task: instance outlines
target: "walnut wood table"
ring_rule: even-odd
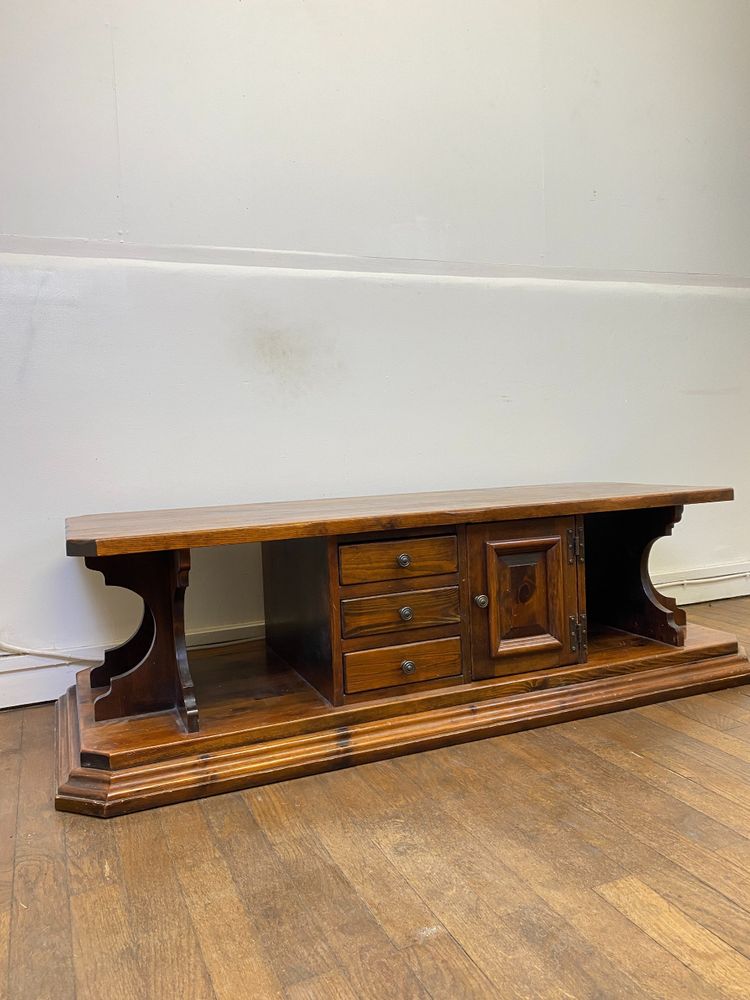
[[[106,651],[102,664],[78,673],[77,682],[58,703],[58,809],[106,816],[734,685],[750,681],[750,663],[732,635],[687,624],[673,600],[656,593],[648,574],[648,555],[654,540],[671,532],[686,503],[732,500],[733,490],[616,484],[572,484],[84,516],[67,520],[67,552],[103,574],[106,584],[134,590],[144,601],[143,621],[128,642]],[[186,652],[183,609],[192,547],[262,542],[266,625],[265,639]]]

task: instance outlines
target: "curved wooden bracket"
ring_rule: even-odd
[[[186,651],[184,631],[184,594],[189,582],[190,550],[180,550],[85,558],[86,567],[103,573],[106,585],[122,587],[138,594],[145,601],[141,624],[132,637],[122,644],[107,650],[102,664],[92,669],[89,676],[92,689],[107,687],[94,699],[94,718],[99,721],[173,709],[177,710],[188,733],[198,731],[198,711]]]
[[[681,519],[683,507],[675,506],[610,512],[585,515],[586,553],[586,586],[589,621],[617,628],[676,646],[684,646],[686,617],[673,598],[658,593],[651,580],[648,565],[650,552],[655,541],[672,533],[673,526]]]

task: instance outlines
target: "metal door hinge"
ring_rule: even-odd
[[[585,559],[585,547],[583,529],[582,525],[574,529],[572,528],[567,529],[568,562],[571,566],[577,562],[584,563]]]
[[[588,641],[587,630],[587,621],[586,614],[581,614],[577,619],[576,616],[569,616],[569,628],[570,648],[571,652],[578,653],[579,661],[583,662],[587,656],[587,645]]]

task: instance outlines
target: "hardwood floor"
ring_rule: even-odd
[[[58,813],[53,810],[53,708],[48,705],[0,713],[0,995],[13,1000],[224,998],[307,1000],[514,998],[747,998],[750,994],[750,692],[749,686],[103,821]],[[750,646],[750,597],[687,608],[690,621],[733,630]]]

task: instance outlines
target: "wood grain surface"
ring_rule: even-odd
[[[457,540],[455,534],[439,537],[404,538],[386,541],[370,541],[357,544],[340,545],[339,550],[340,583],[344,585],[360,584],[375,581],[394,580],[439,574],[456,573],[458,566]],[[405,564],[399,564],[399,557]]]
[[[345,690],[349,693],[368,691],[406,683],[418,683],[428,680],[458,676],[462,671],[461,638],[447,638],[433,641],[411,643],[347,653],[344,657]],[[405,673],[403,668],[405,662],[412,665],[413,673]]]
[[[342,638],[351,638],[406,630],[415,630],[431,626],[460,624],[461,616],[458,586],[391,593],[370,597],[346,599],[341,602]]]
[[[123,513],[105,513],[71,517],[66,520],[67,554],[72,555],[102,555],[197,547],[385,529],[397,529],[523,518],[732,500],[733,489],[610,483],[577,483],[493,488],[476,490],[278,502]]]

